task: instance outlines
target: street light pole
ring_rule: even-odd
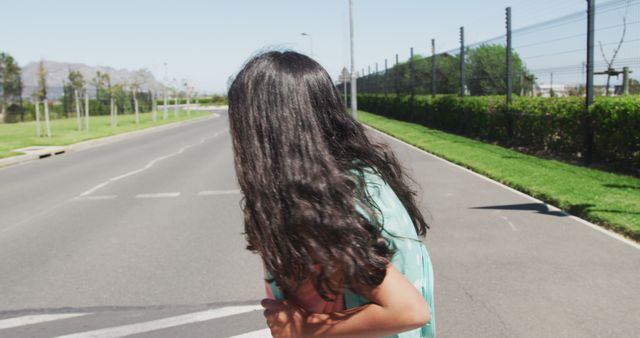
[[[352,117],[357,121],[357,81],[355,69],[354,44],[354,35],[353,12],[353,0],[349,0],[349,15],[350,37],[350,52],[351,66],[350,64],[351,72],[351,109]]]
[[[313,47],[312,36],[309,34],[303,32],[303,33],[300,34],[303,36],[305,36],[309,38],[310,44],[310,56],[314,57],[313,56]]]

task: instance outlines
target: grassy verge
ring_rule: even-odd
[[[0,158],[22,155],[12,150],[30,146],[61,146],[122,133],[133,131],[203,116],[211,115],[211,112],[199,111],[192,111],[190,118],[186,112],[181,112],[180,117],[174,117],[172,111],[167,120],[162,120],[162,112],[158,112],[158,119],[153,122],[151,113],[140,113],[140,124],[135,124],[135,114],[118,115],[118,126],[110,127],[110,116],[90,116],[90,132],[77,131],[77,123],[75,118],[51,120],[51,138],[36,136],[36,122],[28,122],[12,124],[0,124]],[[40,124],[44,135],[45,133],[44,123]]]
[[[537,198],[557,206],[573,214],[587,219],[623,234],[640,242],[640,179],[624,175],[614,174],[527,155],[502,147],[431,129],[415,124],[390,119],[365,112],[360,112],[359,117],[363,123],[436,155],[468,168]]]

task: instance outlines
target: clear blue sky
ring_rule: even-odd
[[[305,32],[311,35],[313,42],[313,57],[323,65],[335,79],[342,67],[348,65],[348,0],[236,0],[220,1],[208,0],[157,1],[139,0],[82,1],[61,0],[55,1],[5,0],[0,13],[0,49],[13,55],[21,65],[44,58],[49,60],[111,66],[130,69],[149,68],[160,81],[163,77],[163,64],[167,62],[169,78],[187,79],[201,91],[224,93],[228,77],[237,71],[250,55],[264,48],[283,47],[309,53],[309,39],[299,33]],[[458,26],[465,25],[468,42],[478,42],[504,33],[504,7],[512,5],[514,29],[587,8],[585,0],[512,0],[450,0],[446,1],[424,0],[354,0],[357,70],[380,61],[381,68],[385,57],[392,59],[397,52],[402,59],[407,57],[412,45],[420,55],[428,52],[431,37],[437,39],[437,48],[442,51],[458,47]]]

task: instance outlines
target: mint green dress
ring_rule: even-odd
[[[390,246],[396,251],[391,262],[421,293],[429,305],[430,313],[430,322],[423,327],[397,334],[390,337],[397,338],[430,338],[435,337],[436,330],[435,325],[434,288],[434,278],[432,264],[427,249],[418,236],[412,221],[407,211],[393,190],[381,177],[374,173],[372,169],[366,168],[363,172],[368,194],[377,205],[381,212],[379,223],[383,225],[382,235]],[[345,308],[349,309],[370,303],[365,297],[348,291],[344,294]],[[276,299],[283,299],[282,292],[274,283],[270,283],[271,290]],[[357,206],[357,210],[365,217],[372,222],[371,217],[363,212],[361,208]]]

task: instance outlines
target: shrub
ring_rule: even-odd
[[[569,160],[579,160],[585,158],[586,146],[585,138],[590,128],[593,133],[594,147],[592,151],[592,158],[610,168],[630,172],[636,175],[640,174],[640,103],[640,97],[635,96],[619,97],[597,97],[588,114],[584,108],[584,97],[514,97],[511,107],[507,107],[504,96],[483,96],[461,97],[449,95],[435,96],[420,96],[369,94],[360,94],[358,98],[359,105],[364,110],[400,120],[422,124],[428,127],[517,148],[523,148],[530,152],[544,154]]]

